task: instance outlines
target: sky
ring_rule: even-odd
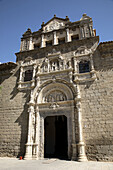
[[[67,16],[69,17],[70,21],[74,22],[80,20],[80,19],[84,13],[85,13],[93,19],[93,26],[96,30],[97,34],[100,38],[100,42],[109,41],[113,41],[113,0],[0,0],[0,61],[1,63],[10,62],[14,62],[16,61],[16,57],[15,52],[19,52],[22,34],[29,28],[31,28],[32,32],[37,31],[39,30],[43,21],[46,23],[48,21],[56,14],[57,17],[64,18]]]

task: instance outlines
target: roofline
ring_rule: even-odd
[[[54,17],[44,24],[42,25],[45,26],[52,21],[52,20],[57,19],[64,21],[67,21],[67,18],[60,18],[55,16],[57,15],[54,15]]]

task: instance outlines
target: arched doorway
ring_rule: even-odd
[[[33,96],[32,94],[32,98],[34,95],[34,103],[32,103],[33,98],[30,102],[29,111],[29,124],[28,137],[28,141],[26,145],[26,153],[25,158],[27,159],[29,158],[42,159],[45,157],[53,157],[65,159],[68,157],[68,159],[71,159],[76,153],[76,148],[74,152],[73,151],[73,143],[75,143],[75,123],[73,120],[76,118],[74,117],[75,113],[74,100],[73,101],[74,96],[72,90],[66,84],[59,82],[53,82],[42,86],[42,88],[39,92],[36,88]],[[50,133],[47,126],[48,122],[50,124],[49,128],[53,130],[54,128],[54,133]],[[50,148],[49,146],[49,142],[52,143]],[[51,139],[51,135],[54,139]]]
[[[44,157],[52,158],[67,159],[68,157],[68,149],[67,132],[67,117],[63,115],[59,115],[61,116],[49,116],[45,118],[44,123]]]

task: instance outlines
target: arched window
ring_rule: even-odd
[[[25,70],[24,82],[29,81],[31,81],[32,80],[33,70],[27,70],[26,72]]]
[[[79,73],[83,73],[90,72],[90,62],[88,61],[81,61],[79,64]]]

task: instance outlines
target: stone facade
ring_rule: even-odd
[[[46,24],[43,22],[40,29],[36,32],[32,33],[30,29],[26,31],[21,39],[21,43],[20,52],[16,53],[17,58],[16,63],[5,63],[0,65],[0,82],[1,83],[0,96],[0,156],[24,156],[24,159],[42,159],[45,157],[61,157],[80,161],[95,160],[113,161],[113,104],[113,52],[113,41],[109,42],[99,43],[99,38],[96,34],[96,30],[93,27],[92,19],[85,14],[82,17],[78,22],[71,22],[68,17],[64,19],[56,17],[56,15],[49,21]]]

